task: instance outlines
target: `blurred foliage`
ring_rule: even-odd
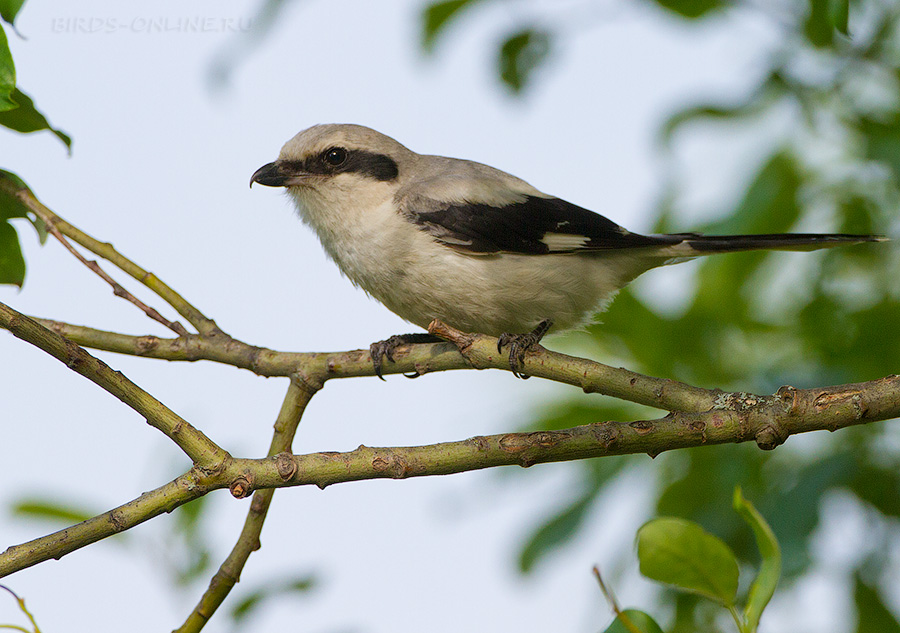
[[[655,230],[734,233],[820,231],[897,233],[900,200],[900,4],[889,0],[814,0],[750,5],[716,0],[634,0],[657,7],[685,25],[709,26],[709,16],[729,17],[729,12],[751,11],[770,19],[780,34],[760,78],[741,99],[696,104],[672,115],[660,128],[660,150],[669,161],[675,160],[679,137],[700,129],[718,131],[724,144],[732,130],[759,129],[761,137],[774,137],[770,155],[759,165],[735,208],[705,226],[684,226],[680,184],[673,175],[659,206]],[[664,310],[638,290],[625,289],[590,332],[606,359],[639,371],[709,387],[770,393],[786,382],[801,387],[869,380],[896,372],[900,351],[900,273],[896,248],[881,243],[812,254],[750,253],[706,259],[696,270],[696,292],[682,311]],[[872,541],[864,581],[858,568],[848,570],[847,603],[858,606],[858,632],[897,630],[897,619],[881,596],[900,597],[889,577],[889,552],[900,544],[900,457],[895,426],[879,423],[805,441],[800,451],[789,444],[770,454],[749,445],[703,448],[663,455],[654,462],[637,457],[577,463],[585,484],[533,530],[521,549],[520,569],[532,573],[542,559],[590,526],[588,513],[622,468],[646,470],[645,482],[656,481],[655,513],[691,519],[722,538],[745,564],[756,556],[753,541],[736,515],[722,511],[737,484],[756,500],[782,546],[785,582],[790,585],[824,562],[813,557],[810,544],[821,525],[823,499],[847,494],[884,536]],[[645,414],[642,408],[602,398],[588,404],[582,399],[551,403],[528,427],[561,428],[607,419],[629,420]],[[696,598],[667,594],[675,606],[671,632],[718,631],[709,610]],[[428,49],[473,1],[430,3],[423,12],[423,39]],[[516,53],[508,50],[498,67],[498,77],[516,92],[526,88],[544,57],[533,57],[528,71],[514,79],[503,70]],[[541,27],[547,51],[569,34]],[[511,23],[510,35],[522,29]]]
[[[463,9],[478,2],[478,0],[447,0],[426,6],[422,16],[422,47],[427,52],[433,51],[439,35],[450,22],[460,14]]]
[[[41,245],[46,241],[47,229],[43,222],[38,218],[20,201],[16,197],[6,194],[0,186],[0,284],[13,284],[21,287],[25,277],[25,262],[22,254],[17,232],[8,220],[16,218],[27,218],[36,229]],[[4,180],[19,189],[28,187],[19,177],[10,172],[0,169],[0,180]]]
[[[183,590],[194,585],[207,583],[223,554],[213,551],[210,540],[213,496],[205,496],[173,509],[170,520],[157,525],[162,527],[161,531],[130,531],[117,534],[112,540],[132,553],[148,557],[167,577],[170,586]],[[318,586],[319,580],[311,573],[299,574],[288,577],[271,577],[251,588],[240,586],[234,593],[236,602],[230,613],[237,632],[252,623],[252,618],[269,600],[307,594]],[[43,521],[54,527],[67,526],[102,514],[102,510],[88,504],[76,505],[69,500],[26,496],[10,503],[10,513],[14,519]]]
[[[854,600],[858,608],[857,633],[900,633],[900,624],[888,608],[876,589],[864,582],[858,573],[854,578]]]
[[[504,85],[514,93],[520,93],[532,79],[534,71],[544,64],[549,55],[554,35],[546,28],[530,25],[507,32],[502,38],[498,50],[496,65],[498,74]],[[427,5],[423,9],[421,22],[422,32],[421,40],[423,50],[427,53],[433,52],[438,41],[448,27],[458,21],[459,17],[466,13],[465,9],[477,4],[483,4],[487,0],[446,0]]]
[[[306,594],[315,589],[318,583],[317,579],[313,576],[304,576],[282,579],[270,579],[263,585],[246,593],[231,610],[232,620],[237,623],[243,623],[258,612],[259,610],[268,600],[290,596],[298,597]]]
[[[15,102],[11,100],[11,94],[15,88],[16,83],[14,63],[9,48],[7,38],[3,29],[0,26],[0,111],[8,110],[16,106]]]
[[[14,517],[34,519],[67,525],[84,521],[103,512],[93,508],[72,505],[70,501],[66,501],[36,497],[26,497],[13,502],[10,507],[10,512]]]
[[[504,83],[515,92],[520,92],[531,78],[533,73],[546,59],[550,51],[551,35],[546,31],[533,28],[528,28],[513,34],[506,38],[500,47],[498,63],[500,76]]]

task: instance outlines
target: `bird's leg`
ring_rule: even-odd
[[[524,334],[518,334],[504,333],[499,337],[497,346],[498,352],[502,352],[502,347],[509,346],[509,362],[510,368],[514,376],[523,379],[530,378],[522,370],[525,353],[531,348],[539,343],[552,325],[552,320],[546,319],[539,323],[537,327],[531,332]]]
[[[444,342],[440,338],[431,334],[423,333],[413,333],[390,336],[388,339],[376,342],[370,345],[370,354],[376,375],[382,380],[383,357],[394,363],[393,353],[399,347],[404,345],[422,343],[431,343]],[[418,377],[417,373],[406,377]]]

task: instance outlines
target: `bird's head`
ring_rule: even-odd
[[[253,175],[250,182],[273,187],[286,187],[290,193],[302,196],[306,194],[332,195],[342,191],[352,191],[381,183],[397,183],[401,167],[414,154],[395,140],[367,127],[349,124],[324,124],[311,127],[297,134],[283,146],[277,160],[261,167]]]

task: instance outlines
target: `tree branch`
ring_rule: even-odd
[[[211,580],[208,588],[184,623],[175,633],[199,632],[212,616],[239,580],[241,572],[251,553],[260,547],[259,537],[274,495],[274,488],[256,490],[241,533],[234,547]],[[292,379],[275,424],[275,430],[268,454],[272,458],[290,450],[299,423],[307,405],[315,393],[322,387],[323,383],[306,380],[296,374]],[[233,493],[236,487],[232,484]]]
[[[233,338],[208,339],[195,335],[171,339],[149,336],[133,336],[43,319],[35,319],[48,328],[81,345],[106,351],[173,361],[190,361],[207,360],[246,369],[262,376],[290,376],[301,368],[305,375],[324,381],[334,378],[375,376],[368,350],[308,353],[278,351],[250,345]],[[589,360],[558,353],[537,346],[526,355],[526,368],[531,375],[579,387],[586,392],[610,396],[666,410],[701,411],[712,407],[722,392],[716,389],[707,390],[669,379],[656,378]],[[394,354],[395,362],[386,362],[384,374],[414,373],[420,375],[434,372],[476,368],[509,370],[508,355],[496,352],[496,339],[483,335],[462,333],[436,321],[433,332],[453,343],[423,344],[401,346]],[[461,355],[456,346],[461,346],[466,355]]]
[[[218,336],[224,334],[212,319],[208,318],[199,310],[152,273],[145,270],[118,252],[112,244],[99,241],[70,224],[40,202],[28,188],[22,188],[13,180],[0,176],[0,190],[16,198],[27,208],[46,224],[52,233],[54,228],[63,235],[74,241],[92,253],[108,261],[155,293],[195,327],[199,333],[205,336]]]
[[[111,286],[114,294],[132,303],[152,319],[160,323],[180,336],[190,334],[179,321],[171,321],[162,316],[157,310],[140,300],[103,270],[95,260],[88,260],[75,248],[59,230],[53,222],[48,221],[42,217],[50,233],[77,259]]]
[[[557,431],[498,434],[424,446],[377,448],[363,446],[346,453],[327,452],[299,455],[282,452],[263,459],[228,459],[219,471],[211,473],[194,468],[180,478],[125,505],[67,529],[9,549],[0,556],[0,577],[51,558],[56,558],[170,510],[215,489],[228,488],[234,496],[243,497],[252,491],[304,485],[326,486],[351,481],[389,478],[393,479],[450,474],[507,465],[527,467],[537,464],[617,455],[646,453],[653,457],[667,450],[754,440],[760,448],[771,450],[794,434],[818,430],[833,430],[900,416],[900,376],[891,376],[874,381],[816,389],[782,388],[772,396],[722,392],[712,410],[696,413],[674,413],[662,418],[626,423],[605,421]],[[232,579],[236,581],[245,560],[255,546],[268,505],[257,501],[263,494],[255,498],[241,538],[220,572],[225,576],[212,584],[197,609],[213,603]],[[279,419],[297,419],[318,386],[305,381],[294,385],[295,395],[286,397]],[[199,611],[183,625],[193,627],[204,619]],[[288,439],[285,432],[280,440],[273,439],[272,451]]]
[[[166,484],[114,509],[70,527],[22,544],[8,547],[0,556],[0,578],[50,559],[58,559],[78,549],[131,528],[152,518],[172,511],[182,505],[202,496],[219,486],[210,485],[211,481],[219,480],[196,466],[185,474]]]
[[[227,453],[201,432],[126,377],[60,334],[53,332],[26,316],[0,302],[0,327],[8,330],[15,336],[39,348],[63,363],[69,368],[90,380],[144,417],[148,423],[168,436],[197,464],[211,470],[219,469],[228,457]]]

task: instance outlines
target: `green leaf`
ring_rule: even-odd
[[[660,132],[661,141],[665,144],[670,144],[675,132],[684,124],[703,119],[717,120],[721,121],[738,118],[745,115],[747,108],[746,103],[735,106],[723,106],[706,104],[679,111],[665,122]]]
[[[11,25],[13,25],[15,18],[26,0],[0,0],[0,16],[5,21]]]
[[[734,492],[733,507],[739,514],[752,528],[762,559],[761,566],[750,588],[748,597],[744,612],[744,623],[750,631],[756,631],[761,616],[763,611],[773,595],[781,574],[781,554],[778,542],[772,530],[768,524],[752,504],[743,497],[740,487],[736,487]]]
[[[724,0],[656,0],[657,4],[666,9],[684,18],[694,19],[702,17],[711,11],[724,7]]]
[[[754,233],[785,232],[792,228],[798,219],[801,211],[798,200],[800,187],[803,182],[803,176],[795,158],[786,152],[776,152],[765,162],[748,188],[737,208],[725,219],[703,228],[707,231],[745,233]]]
[[[0,112],[0,125],[21,133],[30,133],[45,130],[49,130],[54,134],[71,150],[72,139],[62,131],[51,126],[49,122],[43,114],[35,108],[33,100],[17,88],[11,93],[11,98],[19,107]]]
[[[45,222],[40,218],[36,216],[30,216],[29,219],[37,234],[40,244],[44,245],[49,235],[49,231]]]
[[[304,576],[267,584],[249,593],[232,608],[231,617],[236,622],[243,621],[260,607],[266,600],[278,596],[305,594],[315,588],[317,581],[314,576]]]
[[[618,616],[603,633],[663,633],[662,629],[651,616],[641,611],[634,609],[626,609]],[[627,618],[628,624],[624,623]]]
[[[519,570],[525,574],[532,572],[536,563],[548,553],[572,538],[581,526],[596,494],[596,488],[591,488],[581,496],[534,532],[522,550],[519,559]]]
[[[24,282],[25,274],[25,262],[21,250],[16,229],[8,222],[0,220],[0,284],[8,284],[15,285],[21,288]]]
[[[24,218],[30,215],[28,208],[16,197],[5,192],[3,187],[0,187],[0,220],[12,218]],[[0,169],[0,179],[10,182],[15,189],[29,189],[26,183],[14,173]]]
[[[832,0],[831,5],[830,17],[835,29],[842,34],[846,36],[850,36],[848,27],[849,17],[849,0]]]
[[[778,102],[778,98],[783,96],[785,92],[784,82],[777,73],[772,73],[750,96],[741,101],[730,104],[714,104],[710,103],[693,106],[677,112],[667,119],[660,131],[660,141],[665,145],[671,144],[674,135],[683,125],[703,120],[717,122],[734,122],[762,113],[770,105]]]
[[[860,124],[860,131],[866,139],[866,156],[871,159],[879,161],[885,164],[893,171],[895,179],[900,183],[900,116],[895,116],[887,120],[882,120],[863,119]]]
[[[205,515],[204,511],[208,505],[207,501],[208,497],[204,496],[178,507],[173,513],[174,514],[175,524],[174,528],[175,532],[185,539],[190,540],[197,536],[201,525],[201,521]]]
[[[678,518],[666,517],[652,520],[640,528],[637,537],[638,553],[641,573],[649,578],[708,598],[728,607],[733,607],[738,586],[738,564],[734,553],[721,539],[708,533],[696,523]]]
[[[550,34],[546,31],[534,29],[526,29],[508,37],[501,46],[498,61],[498,68],[501,79],[512,91],[517,93],[521,91],[530,79],[534,70],[544,62],[550,50]]]
[[[0,26],[0,111],[8,110],[17,107],[17,104],[10,98],[16,84],[16,78],[15,67],[4,30]]]
[[[900,470],[894,462],[883,465],[864,463],[852,473],[852,479],[849,483],[850,490],[860,499],[868,503],[885,516],[895,518],[900,517]]]
[[[856,633],[900,633],[900,623],[887,607],[876,589],[865,583],[857,572],[855,579],[854,597],[856,605],[857,617],[857,624]]]
[[[848,26],[849,18],[849,0],[809,0],[810,7],[804,27],[804,33],[809,41],[816,47],[828,47],[833,45],[835,32],[848,36],[849,32]]]
[[[11,511],[14,516],[33,518],[58,523],[70,524],[80,523],[100,513],[87,508],[64,504],[50,500],[37,498],[19,500],[11,506]],[[0,247],[0,254],[2,254],[2,247]]]
[[[422,48],[427,52],[433,51],[438,37],[452,21],[460,15],[462,9],[469,5],[474,4],[476,0],[447,0],[440,2],[436,2],[426,7],[422,14]]]

